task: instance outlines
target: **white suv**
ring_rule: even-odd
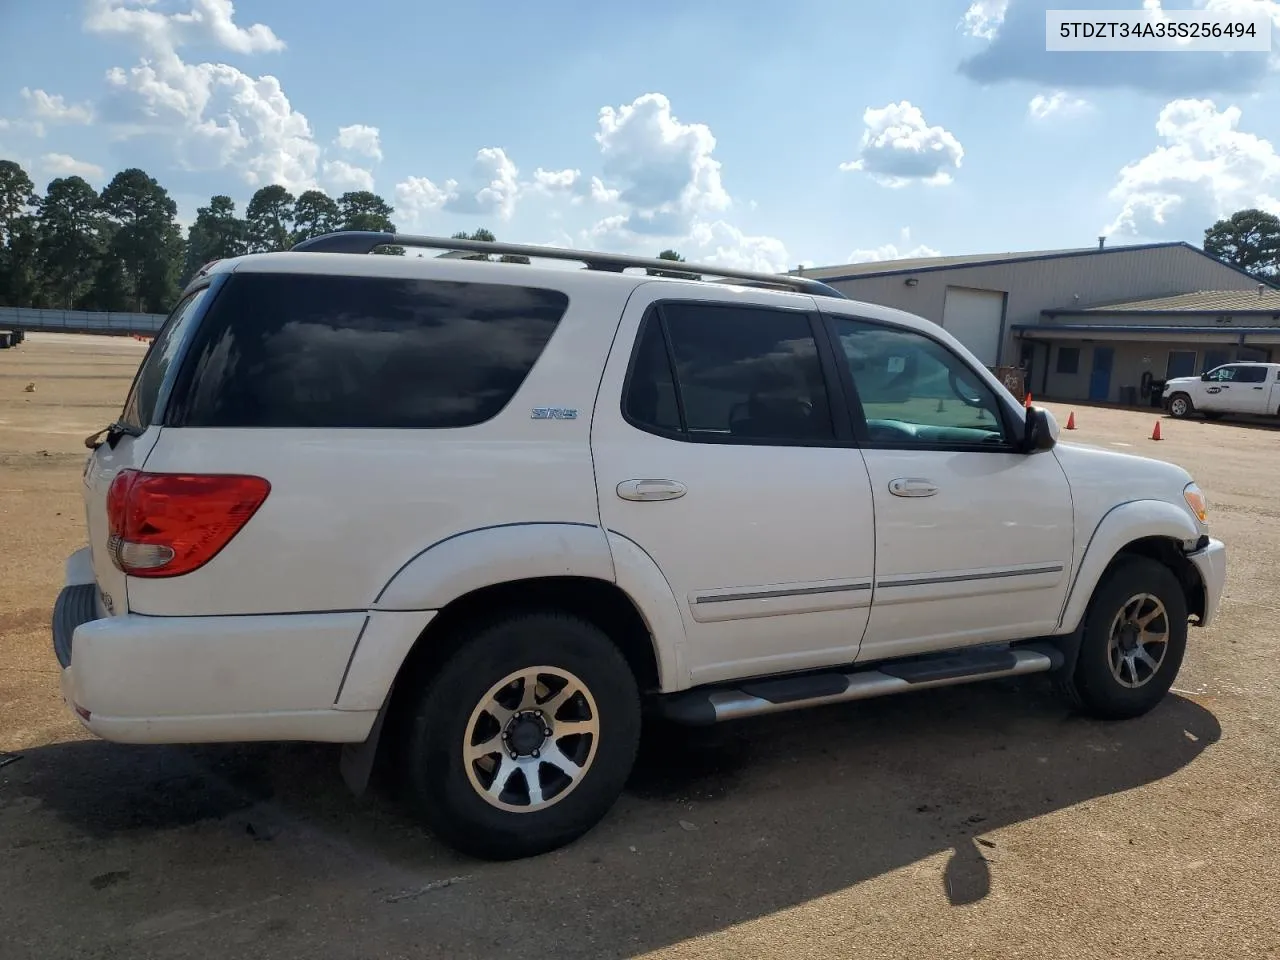
[[[1128,718],[1151,710],[1169,690],[1183,658],[1189,620],[1209,624],[1223,591],[1225,548],[1207,535],[1202,494],[1178,466],[1064,443],[1047,411],[1026,409],[944,329],[899,311],[851,301],[815,281],[682,264],[591,253],[383,234],[344,233],[208,266],[189,287],[142,363],[119,421],[94,438],[84,477],[90,546],[71,556],[52,624],[65,697],[89,730],[111,741],[294,740],[344,742],[343,774],[361,791],[376,756],[394,764],[427,824],[462,851],[502,859],[550,850],[588,831],[614,804],[634,760],[644,707],[677,722],[698,724],[1010,675],[1052,672],[1080,710],[1100,718]],[[581,261],[590,269],[367,254],[388,244]]]

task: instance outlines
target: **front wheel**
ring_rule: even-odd
[[[1174,418],[1183,419],[1191,415],[1194,411],[1194,407],[1190,398],[1186,393],[1176,393],[1170,398],[1169,405],[1169,412]]]
[[[1097,587],[1085,618],[1080,649],[1074,673],[1060,684],[1074,704],[1092,717],[1111,720],[1137,717],[1153,709],[1171,688],[1184,658],[1188,629],[1186,599],[1177,577],[1164,565],[1144,557],[1129,557],[1114,566]]]
[[[405,744],[405,771],[411,794],[425,821],[442,840],[465,853],[488,859],[507,860],[548,852],[580,837],[602,819],[618,798],[632,767],[639,741],[641,712],[636,682],[624,657],[606,634],[586,621],[564,614],[547,612],[510,617],[476,629],[423,688],[413,711]]]

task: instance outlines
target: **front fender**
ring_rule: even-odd
[[[1058,633],[1071,633],[1079,626],[1092,596],[1103,574],[1114,558],[1126,545],[1145,538],[1162,537],[1189,546],[1197,541],[1202,533],[1188,510],[1168,501],[1158,500],[1138,500],[1117,505],[1104,515],[1089,540],[1079,564],[1060,619]]]

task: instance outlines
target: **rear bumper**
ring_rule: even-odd
[[[1204,586],[1205,596],[1205,608],[1199,626],[1208,626],[1215,617],[1220,604],[1226,577],[1226,548],[1222,541],[1210,539],[1208,545],[1192,554],[1188,557],[1197,568]]]
[[[337,709],[336,699],[366,617],[364,613],[199,617],[100,616],[94,583],[70,583],[59,595],[52,620],[53,645],[60,664],[62,694],[83,724],[97,735],[113,741],[161,743],[262,740],[364,741],[378,709]]]

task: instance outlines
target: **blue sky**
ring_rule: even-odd
[[[690,257],[766,269],[898,256],[1088,246],[1104,232],[1116,243],[1169,238],[1199,242],[1212,219],[1247,205],[1280,210],[1280,75],[1275,54],[1065,54],[1044,52],[1045,8],[1140,9],[1142,0],[828,0],[612,3],[466,3],[408,0],[0,0],[0,156],[21,161],[41,187],[54,176],[78,173],[100,188],[121,167],[142,166],[173,193],[185,222],[215,193],[228,193],[241,205],[263,183],[340,191],[370,186],[395,206],[398,227],[438,235],[485,226],[503,239],[649,253],[671,246]],[[1263,9],[1280,25],[1280,0],[1164,0],[1164,8]]]

